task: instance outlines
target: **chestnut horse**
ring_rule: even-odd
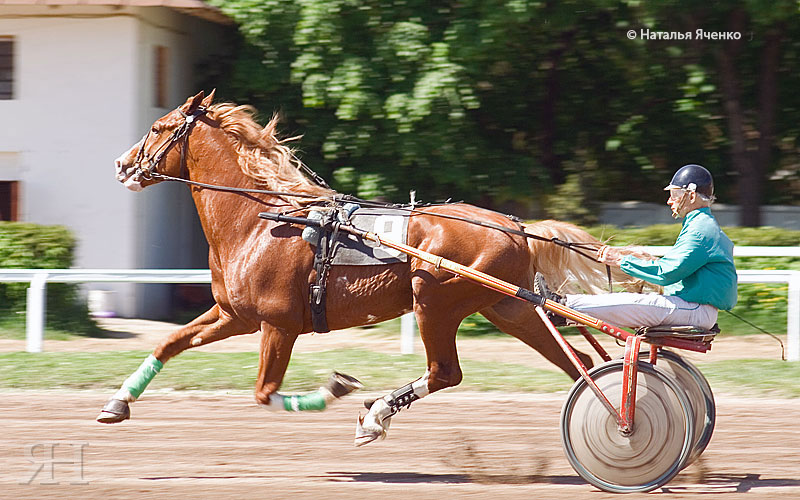
[[[290,147],[276,136],[276,119],[263,128],[254,121],[252,108],[228,103],[212,104],[213,96],[201,92],[155,122],[146,136],[116,160],[117,179],[136,192],[167,177],[187,179],[210,248],[209,261],[215,306],[162,341],[102,410],[97,421],[114,424],[130,417],[129,406],[169,359],[193,347],[260,330],[262,334],[255,398],[260,405],[289,410],[322,409],[334,399],[358,387],[357,380],[339,374],[332,385],[307,395],[287,396],[278,394],[297,336],[313,331],[308,289],[316,274],[313,270],[314,248],[301,237],[301,228],[257,218],[261,211],[307,210],[308,203],[330,200],[337,193],[309,179]],[[362,445],[384,436],[390,419],[401,407],[432,392],[459,384],[462,378],[456,347],[456,334],[462,319],[478,311],[504,332],[524,342],[575,379],[578,373],[540,320],[532,306],[410,258],[408,262],[375,266],[334,266],[329,272],[326,315],[331,330],[383,322],[413,310],[427,355],[427,370],[421,378],[373,402],[366,416],[359,419],[355,444]],[[407,244],[530,289],[535,270],[541,270],[551,283],[580,283],[584,289],[594,289],[606,280],[605,267],[553,244],[434,215],[464,217],[567,241],[599,242],[575,226],[550,220],[523,227],[501,214],[466,204],[458,203],[420,208],[409,218]],[[214,189],[197,183],[251,190],[247,192]],[[304,197],[264,193],[265,189],[290,192]],[[579,353],[585,365],[592,366],[589,356]]]

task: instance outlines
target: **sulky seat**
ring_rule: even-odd
[[[648,327],[641,327],[636,329],[636,333],[649,338],[661,338],[665,337],[672,338],[692,340],[702,342],[711,342],[720,331],[718,324],[715,324],[712,328],[707,330],[696,326],[677,326],[663,325]]]

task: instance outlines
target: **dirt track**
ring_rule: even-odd
[[[598,491],[581,480],[565,460],[559,437],[559,411],[566,395],[531,395],[438,393],[416,403],[395,418],[387,440],[356,449],[352,443],[356,417],[367,394],[351,395],[324,413],[289,414],[268,412],[255,406],[251,393],[177,393],[149,391],[132,408],[133,420],[112,426],[94,423],[94,418],[110,394],[90,392],[0,392],[0,498],[58,498],[93,499],[124,498],[383,498],[390,495],[411,498],[603,499],[620,497]],[[703,457],[664,488],[653,493],[657,498],[750,499],[800,498],[800,400],[744,399],[718,394],[716,431]],[[114,320],[120,338],[45,343],[45,350],[151,349],[174,325]],[[513,339],[459,339],[459,350],[462,358],[505,361],[552,369],[540,356]],[[398,352],[399,339],[372,336],[360,330],[301,338],[295,350],[312,351],[346,346]],[[777,358],[775,345],[768,338],[732,338],[716,340],[712,352],[691,359]],[[245,351],[257,348],[256,336],[246,336],[202,348],[209,350]],[[23,350],[22,341],[1,341],[0,350]]]
[[[580,498],[603,499],[617,496],[600,492],[584,483],[572,470],[563,455],[558,435],[558,416],[564,395],[532,396],[442,393],[418,402],[395,418],[387,440],[356,449],[352,444],[355,420],[363,396],[350,396],[324,413],[291,414],[273,413],[255,406],[249,394],[175,394],[152,392],[133,406],[133,420],[109,427],[92,421],[108,395],[103,393],[0,393],[1,498],[77,498],[84,499],[139,498],[381,498],[396,494],[408,498]],[[660,492],[669,498],[749,499],[800,498],[800,429],[796,424],[800,401],[720,399],[717,430],[700,464],[692,465]],[[50,463],[49,454],[57,461],[72,462],[79,458],[82,442],[84,469],[73,463]],[[762,419],[759,410],[769,412],[774,418]]]

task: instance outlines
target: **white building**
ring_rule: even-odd
[[[198,0],[0,0],[0,215],[6,219],[67,226],[78,236],[76,268],[207,268],[207,247],[186,187],[162,184],[138,193],[129,192],[115,180],[113,160],[138,140],[155,120],[198,91],[198,66],[212,64],[228,51],[232,21],[214,8]],[[166,313],[170,290],[165,285],[95,285],[89,287],[116,291],[115,308],[119,315],[157,317]]]

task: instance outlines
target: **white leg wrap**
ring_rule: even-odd
[[[407,386],[398,390],[375,401],[370,408],[369,412],[364,417],[360,417],[357,423],[355,445],[360,446],[376,440],[385,438],[391,422],[391,417],[405,404],[409,404],[413,401],[429,394],[428,385],[429,373],[427,370],[425,375],[411,384],[411,393],[404,391]],[[415,397],[409,398],[412,393]]]
[[[261,406],[267,409],[278,411],[284,411],[284,396],[277,393],[270,394],[269,403]]]
[[[426,397],[429,393],[428,384],[430,373],[427,369],[425,375],[416,381],[412,382],[412,386],[414,394],[420,398]]]
[[[128,402],[129,403],[135,402],[136,398],[132,395],[130,393],[126,388],[120,388],[114,395],[111,399],[115,399]]]
[[[366,416],[359,418],[359,423],[357,427],[356,445],[359,446],[375,440],[385,438],[386,434],[391,422],[391,416],[394,414],[391,408],[382,397],[374,402]],[[363,441],[359,443],[359,438]]]

